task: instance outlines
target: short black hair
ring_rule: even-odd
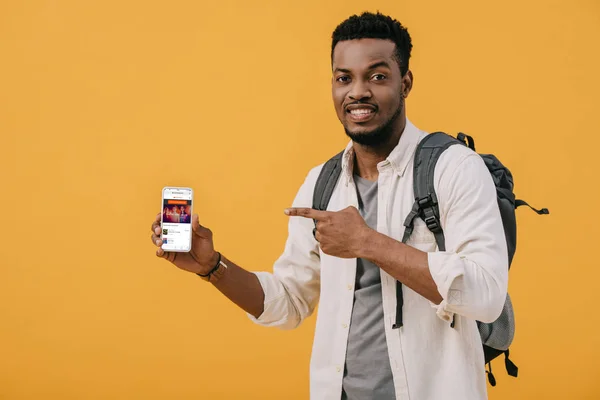
[[[336,44],[341,41],[367,38],[384,39],[390,40],[394,42],[396,46],[395,57],[400,67],[401,75],[404,76],[408,70],[409,66],[409,61],[412,48],[411,38],[406,28],[398,21],[390,17],[377,12],[376,14],[368,12],[363,12],[360,16],[354,15],[345,20],[337,26],[332,35],[331,59],[333,63],[333,55]]]

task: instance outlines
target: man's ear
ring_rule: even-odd
[[[401,94],[403,98],[407,98],[410,93],[411,90],[414,82],[414,78],[412,72],[413,71],[408,70],[406,74],[402,77],[402,92]]]

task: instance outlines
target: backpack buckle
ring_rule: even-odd
[[[421,210],[424,210],[431,207],[435,205],[434,199],[432,198],[431,194],[430,194],[425,197],[416,200]]]
[[[438,219],[433,215],[425,218],[425,222],[428,228],[431,232],[436,233],[440,230],[440,224]]]
[[[422,217],[428,228],[431,232],[436,233],[441,232],[441,225],[439,219],[435,214],[434,207],[437,203],[436,199],[433,198],[431,194],[427,196],[417,200]]]

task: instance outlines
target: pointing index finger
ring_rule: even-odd
[[[320,221],[325,220],[329,216],[329,212],[317,210],[310,208],[293,207],[291,208],[284,209],[284,213],[289,216],[298,216],[307,218],[311,218]]]

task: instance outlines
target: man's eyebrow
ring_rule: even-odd
[[[389,69],[391,69],[390,65],[385,61],[379,61],[381,62],[377,62],[369,66],[368,70],[372,70],[377,68],[380,67],[385,67]]]
[[[351,71],[347,69],[341,68],[335,68],[334,72],[350,73]]]
[[[367,69],[368,70],[372,70],[381,67],[385,67],[389,69],[391,69],[390,65],[385,61],[380,61],[370,65]],[[335,68],[333,73],[337,72],[346,73],[351,73],[351,71],[347,69],[343,68]]]

